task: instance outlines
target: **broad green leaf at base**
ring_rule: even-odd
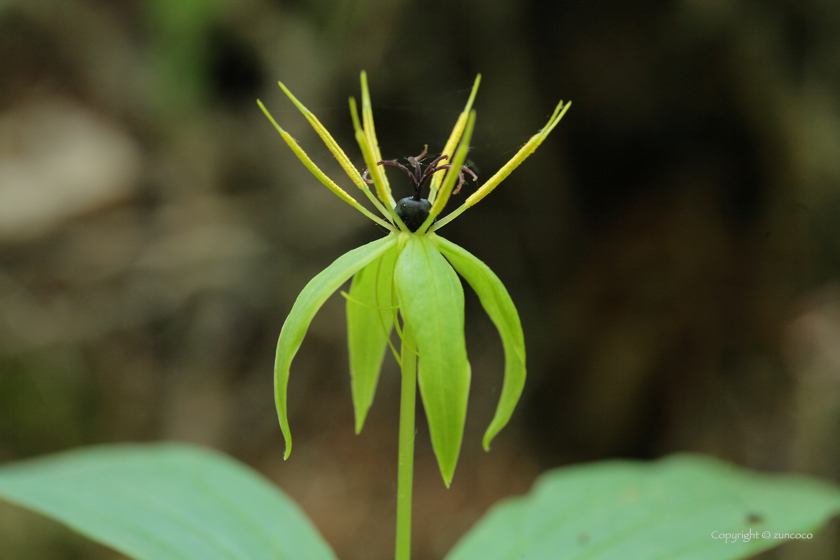
[[[289,457],[292,447],[292,442],[287,414],[287,390],[290,365],[302,342],[314,316],[326,300],[345,282],[361,269],[396,245],[398,239],[398,235],[390,235],[348,252],[340,257],[308,283],[297,298],[281,330],[277,346],[275,362],[275,401],[282,432],[286,442],[285,458]]]
[[[445,483],[449,487],[455,468],[463,439],[471,372],[467,358],[464,334],[464,294],[460,281],[450,265],[426,236],[408,235],[407,242],[397,261],[394,276],[401,312],[416,341],[419,354],[419,386],[429,426],[434,451]]]
[[[780,533],[814,533],[832,516],[840,512],[840,488],[802,476],[758,474],[708,457],[679,455],[651,463],[616,461],[558,469],[541,476],[528,496],[507,500],[495,506],[454,548],[446,560],[727,560],[743,559],[782,543],[785,539],[773,538]],[[735,542],[715,537],[727,533],[741,535]],[[753,537],[745,541],[742,534],[752,531]]]
[[[257,473],[221,454],[201,448],[172,444],[118,445],[90,448],[8,465],[0,466],[0,498],[57,520],[90,538],[138,560],[335,560],[335,555],[297,505]]]

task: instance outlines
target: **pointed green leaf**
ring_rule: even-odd
[[[526,375],[524,335],[516,308],[505,287],[496,275],[484,263],[462,248],[439,236],[430,233],[430,238],[459,274],[467,281],[477,294],[483,307],[497,328],[502,340],[505,356],[505,371],[503,387],[495,415],[483,438],[483,446],[487,451],[494,436],[507,424],[521,395],[524,386]]]
[[[286,443],[285,459],[291,454],[292,442],[287,415],[287,389],[290,365],[302,342],[308,328],[314,316],[329,296],[358,271],[396,245],[399,236],[392,234],[346,253],[340,257],[308,283],[298,297],[283,326],[278,341],[275,362],[275,400],[281,427]]]
[[[832,516],[840,512],[840,491],[838,487],[801,476],[758,474],[708,457],[679,455],[651,463],[615,461],[563,468],[542,475],[528,496],[507,500],[495,506],[456,546],[446,560],[507,560],[512,558],[583,560],[733,560],[746,558],[784,542],[786,534],[808,539]]]
[[[348,338],[352,392],[356,421],[356,434],[361,431],[368,411],[372,403],[393,324],[392,296],[393,272],[399,252],[395,245],[387,252],[363,268],[354,276],[346,306],[347,312]]]
[[[460,281],[452,268],[426,236],[410,235],[397,263],[394,276],[401,312],[415,339],[419,355],[419,386],[430,429],[433,447],[446,485],[450,484],[456,465],[463,437],[470,380],[470,366],[467,358],[464,335],[464,296]]]
[[[104,446],[75,451],[0,467],[0,498],[57,520],[90,538],[138,560],[298,560],[335,560],[335,556],[313,525],[294,502],[257,473],[221,454],[197,447],[169,444]]]

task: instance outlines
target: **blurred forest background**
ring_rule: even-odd
[[[495,500],[526,491],[539,472],[562,465],[618,457],[648,459],[679,451],[701,452],[767,471],[796,471],[840,480],[840,3],[833,0],[674,0],[670,1],[496,0],[433,1],[391,0],[1,0],[0,5],[0,462],[98,443],[174,439],[220,448],[261,471],[301,504],[343,560],[388,558],[393,548],[399,379],[389,358],[364,433],[354,436],[342,297],[334,296],[317,316],[292,369],[290,410],[296,451],[286,463],[273,401],[272,374],[275,340],[294,299],[308,280],[344,252],[382,234],[309,175],[258,109],[257,97],[339,185],[352,186],[305,120],[275,84],[280,79],[319,117],[361,169],[364,165],[353,138],[346,98],[359,95],[358,71],[368,70],[382,156],[389,160],[441,149],[478,73],[483,73],[470,165],[485,180],[542,126],[560,98],[574,100],[572,109],[540,149],[490,196],[443,231],[489,265],[507,285],[522,317],[528,350],[529,380],[514,418],[485,454],[479,440],[494,410],[503,378],[499,336],[467,289],[467,339],[474,377],[464,446],[451,490],[445,490],[432,453],[422,412],[418,413],[414,551],[418,560],[440,558]],[[122,558],[38,517],[0,503],[0,556],[17,560]],[[813,542],[787,544],[762,559],[840,558],[840,525],[836,521]],[[393,174],[398,199],[411,189]]]

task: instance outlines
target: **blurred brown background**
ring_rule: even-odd
[[[526,333],[530,377],[516,415],[487,455],[479,446],[501,387],[502,353],[497,335],[471,292],[467,297],[468,346],[474,374],[465,444],[451,490],[443,488],[421,413],[418,417],[414,549],[418,560],[439,558],[499,498],[526,491],[537,474],[555,466],[607,458],[654,458],[682,450],[708,453],[755,468],[840,478],[840,4],[832,0],[517,1],[303,0],[7,0],[0,3],[0,458],[3,462],[96,443],[174,439],[214,446],[256,467],[299,501],[343,560],[391,557],[395,504],[398,374],[389,359],[364,433],[354,437],[342,299],[336,295],[320,311],[292,368],[290,411],[296,451],[286,463],[271,393],[275,339],[294,299],[307,280],[348,249],[380,236],[378,229],[325,189],[299,163],[255,105],[258,97],[330,176],[349,189],[352,185],[275,82],[280,78],[317,115],[361,168],[345,100],[359,94],[358,72],[368,70],[383,157],[391,159],[441,150],[477,72],[483,73],[471,161],[485,180],[541,127],[559,99],[573,99],[574,106],[545,144],[486,200],[442,231],[495,269],[517,303]],[[38,517],[0,504],[0,557],[16,559],[111,559],[119,556]],[[763,559],[839,558],[837,522],[814,543],[786,545]],[[393,174],[397,195],[411,191]]]

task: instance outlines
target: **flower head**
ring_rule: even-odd
[[[437,164],[449,158],[445,153],[439,156],[426,166],[424,171],[420,163],[426,155],[429,146],[426,146],[421,154],[415,157],[406,157],[407,161],[413,166],[413,171],[396,161],[379,161],[376,165],[387,165],[396,167],[406,174],[414,187],[414,195],[400,200],[394,208],[397,215],[411,232],[416,232],[429,216],[432,206],[428,199],[421,198],[422,188],[436,173],[452,168],[451,164]],[[478,178],[467,166],[461,166],[459,173],[459,181],[452,194],[458,194],[464,182],[464,172],[470,174],[475,182]],[[363,177],[370,185],[374,181],[367,179],[369,172],[366,168]]]
[[[260,107],[304,165],[335,194],[389,232],[385,237],[346,253],[308,283],[296,301],[279,335],[275,365],[275,400],[289,458],[291,442],[286,403],[290,365],[318,308],[352,276],[353,280],[347,299],[348,337],[352,391],[358,434],[372,403],[384,355],[389,345],[397,361],[418,359],[420,389],[438,462],[447,487],[453,476],[463,436],[471,372],[464,340],[464,294],[456,270],[471,286],[501,335],[505,356],[505,379],[496,413],[483,438],[484,449],[509,420],[522,391],[526,375],[524,338],[517,311],[503,284],[483,262],[435,232],[485,197],[539,146],[572,104],[560,102],[546,125],[521,148],[514,157],[447,216],[437,221],[450,196],[459,192],[466,172],[476,181],[476,175],[464,165],[475,120],[472,106],[481,78],[477,77],[466,107],[460,115],[442,153],[424,168],[420,165],[428,151],[407,159],[411,167],[382,159],[376,137],[366,75],[362,71],[362,119],[353,98],[349,99],[355,134],[368,168],[361,174],[316,117],[280,82],[280,87],[305,116],[353,182],[382,216],[378,217],[330,179],[311,160],[292,137],[280,127],[260,101]],[[381,166],[397,167],[409,177],[415,194],[396,202]],[[403,341],[403,351],[400,355],[389,340],[394,329]],[[420,197],[424,185],[430,184],[428,200]]]

